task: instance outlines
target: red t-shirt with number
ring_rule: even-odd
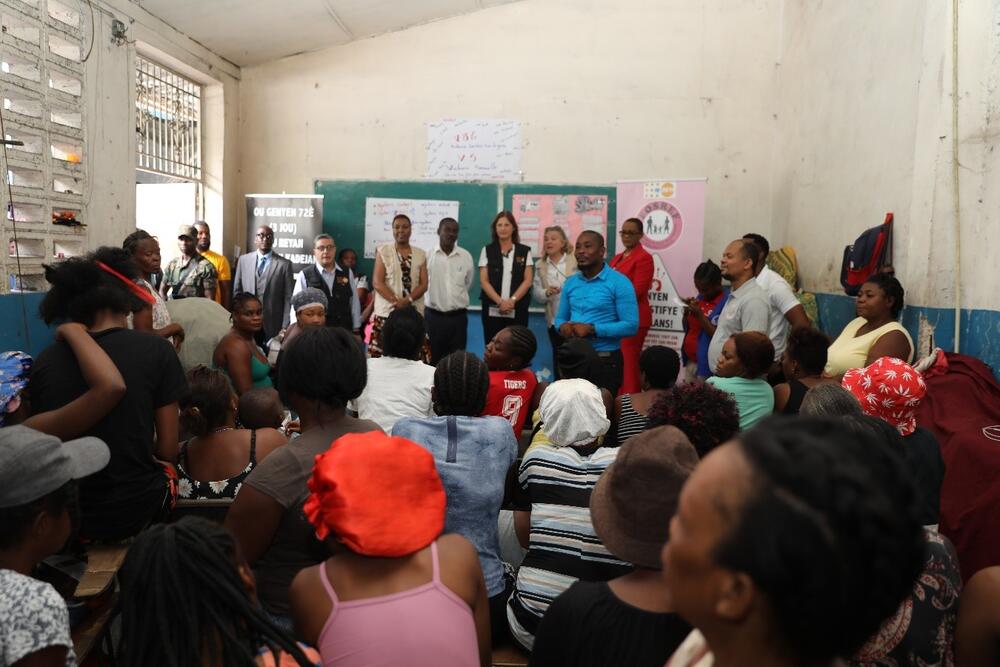
[[[503,417],[509,421],[513,429],[515,437],[519,437],[522,431],[531,407],[532,399],[537,383],[534,373],[529,368],[515,371],[490,371],[490,383],[484,416],[498,416]]]

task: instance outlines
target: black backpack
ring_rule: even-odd
[[[867,279],[874,274],[890,269],[892,264],[892,235],[893,213],[888,212],[883,224],[869,229],[862,233],[853,244],[844,248],[840,281],[846,293],[851,296],[856,296]]]

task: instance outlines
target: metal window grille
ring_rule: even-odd
[[[190,180],[201,181],[201,85],[147,59],[137,56],[136,110],[137,114],[137,168]]]

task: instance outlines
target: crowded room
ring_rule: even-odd
[[[0,0],[0,156],[6,176],[0,300],[0,667],[1000,667],[1000,307],[987,274],[1000,239],[1000,31],[999,0],[49,0]]]

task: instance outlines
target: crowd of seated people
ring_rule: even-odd
[[[499,327],[482,356],[459,350],[426,364],[427,331],[418,308],[399,302],[379,320],[379,355],[371,358],[354,330],[325,324],[326,297],[319,288],[303,288],[289,301],[298,321],[281,333],[277,365],[259,345],[264,303],[251,293],[234,295],[231,331],[218,343],[213,365],[182,369],[176,350],[184,329],[155,321],[158,302],[150,281],[159,259],[155,239],[136,233],[121,249],[107,248],[48,267],[41,317],[57,327],[55,342],[35,358],[14,351],[0,356],[0,665],[75,665],[66,603],[49,584],[31,577],[42,560],[100,543],[128,547],[120,575],[120,625],[104,648],[125,665],[490,665],[492,649],[515,645],[532,665],[911,665],[994,665],[1000,654],[1000,567],[962,574],[953,545],[937,530],[946,460],[933,433],[915,417],[928,386],[912,362],[913,344],[898,322],[904,292],[895,277],[875,276],[861,289],[857,317],[834,342],[787,310],[780,347],[768,331],[713,326],[731,308],[771,307],[760,287],[759,241],[730,243],[721,276],[740,274],[740,293],[725,297],[712,270],[701,270],[705,290],[697,337],[683,354],[655,344],[638,355],[638,390],[614,396],[602,385],[602,357],[584,337],[569,338],[554,351],[561,380],[542,383],[530,368],[539,344],[528,326]],[[185,515],[185,502],[206,500],[225,504],[221,521]],[[511,515],[520,557],[510,559],[503,514]],[[726,335],[712,364],[700,357],[717,331]],[[714,365],[714,374],[704,380],[696,369]]]

